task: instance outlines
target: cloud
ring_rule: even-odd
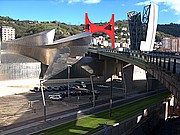
[[[85,3],[90,4],[100,3],[102,1],[100,0],[82,0],[84,4]]]
[[[100,0],[50,0],[51,3],[55,5],[56,5],[66,2],[69,4],[77,3],[81,2],[87,4],[94,4],[99,3],[102,1]]]
[[[93,4],[100,3],[102,1],[100,0],[67,0],[68,2],[68,4],[77,3],[78,2],[82,2],[88,4]]]
[[[170,10],[166,9],[162,9],[164,10],[161,10],[161,12],[168,12]]]
[[[143,1],[145,2],[140,2],[135,5],[139,5],[137,6],[145,5],[149,5],[151,1]]]
[[[50,3],[54,4],[52,5],[57,5],[65,1],[66,0],[50,0]]]
[[[152,1],[147,0],[147,1],[137,3],[136,5],[148,5],[150,2],[158,4],[162,4],[168,7],[173,10],[175,10],[175,14],[178,15],[180,15],[180,0],[150,0]]]
[[[68,0],[68,4],[76,3],[82,1],[80,0]]]

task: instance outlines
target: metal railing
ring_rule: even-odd
[[[179,55],[175,55],[175,53],[171,53],[155,52],[151,52],[131,51],[119,51],[112,49],[101,49],[97,48],[99,49],[89,49],[88,52],[90,53],[94,53],[108,57],[109,57],[121,60],[131,64],[136,65],[141,68],[145,70],[152,75],[168,88],[175,96],[180,102],[180,57]]]
[[[144,63],[145,64],[149,63],[152,64],[156,65],[156,66],[160,67],[165,70],[170,71],[178,76],[180,76],[180,57],[179,55],[175,55],[175,53],[159,52],[149,52],[133,51],[119,51],[112,49],[101,49],[97,48],[99,49],[89,49],[90,52],[94,50],[94,51],[104,53],[116,54],[116,55],[120,54],[125,56],[129,58],[133,58],[134,60],[138,60]]]

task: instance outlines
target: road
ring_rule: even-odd
[[[21,122],[16,124],[5,127],[1,127],[0,130],[3,132],[0,132],[2,135],[9,134],[13,135],[26,134],[30,134],[35,133],[42,130],[59,125],[65,123],[69,121],[75,120],[78,118],[84,117],[84,116],[98,112],[109,108],[109,101],[107,100],[101,100],[96,102],[96,108],[90,107],[89,103],[84,104],[74,109],[72,109],[56,113],[51,114],[47,116],[47,120],[46,122],[42,121],[43,117],[40,117],[26,121]],[[113,102],[113,107],[119,106],[130,102],[135,100],[140,99],[153,94],[157,93],[157,91],[151,91],[153,92],[138,94],[133,95],[135,96],[128,96],[128,98],[126,99],[117,100]]]

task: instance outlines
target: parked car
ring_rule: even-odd
[[[68,97],[68,92],[64,92],[65,96]]]
[[[52,91],[53,90],[51,86],[47,86],[46,89],[48,91]]]
[[[77,96],[77,92],[75,91],[70,91],[70,95],[73,96]]]
[[[82,91],[85,90],[83,91],[87,90],[89,90],[85,88],[78,85],[76,85],[75,88],[75,90],[78,90]]]
[[[119,78],[115,78],[117,79],[113,79],[113,81],[117,82],[121,82],[121,79]]]
[[[34,87],[34,91],[37,92],[41,91],[40,90],[40,88],[38,87]]]
[[[86,84],[82,81],[76,81],[74,82],[78,84],[76,85],[78,85],[82,88],[86,88]]]
[[[63,98],[64,98],[68,95],[67,94],[66,92],[62,92],[58,94]]]
[[[39,87],[35,87],[33,89],[29,89],[31,90],[29,91],[38,92],[40,91]]]
[[[86,92],[86,95],[92,95],[92,91],[88,90],[84,91]]]
[[[94,90],[94,94],[97,95],[101,94],[100,93],[98,90]]]
[[[59,91],[59,87],[55,86],[52,88],[54,91]]]
[[[59,86],[59,90],[65,90],[65,87],[63,86]]]
[[[76,85],[70,85],[69,88],[71,90],[75,90],[76,89]]]
[[[62,100],[62,97],[59,95],[52,95],[48,98],[51,100],[58,101]]]

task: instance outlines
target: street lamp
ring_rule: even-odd
[[[92,88],[93,96],[93,107],[95,107],[95,95],[93,83],[93,77],[95,77],[95,75],[90,75],[90,79]]]
[[[69,97],[69,92],[70,94],[69,89],[69,85],[70,73],[70,67],[73,67],[71,65],[67,65],[68,73],[68,99]]]
[[[112,76],[111,74],[111,78],[110,89],[110,100],[109,113],[110,118],[112,114]]]
[[[40,80],[40,88],[42,96],[44,109],[44,121],[46,121],[46,105],[45,98],[44,91],[42,87],[43,83],[42,85],[43,80]]]

